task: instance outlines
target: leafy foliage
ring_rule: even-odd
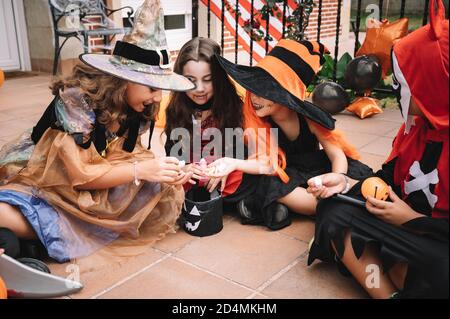
[[[255,41],[272,41],[273,39],[271,35],[266,32],[264,25],[272,18],[283,19],[284,0],[263,0],[264,5],[259,9],[256,12],[253,18],[253,24],[250,18],[244,24],[244,29],[251,37]],[[297,6],[291,13],[291,9],[287,6],[286,27],[284,37],[289,39],[302,40],[305,38],[305,30],[309,23],[309,18],[315,5],[313,0],[294,0]],[[235,10],[228,3],[227,8],[231,12],[235,13]]]

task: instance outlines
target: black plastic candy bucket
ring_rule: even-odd
[[[219,233],[223,228],[223,200],[220,194],[217,190],[210,194],[205,188],[194,187],[186,193],[185,201],[183,206],[181,222],[185,231],[193,236],[202,237],[210,236]]]

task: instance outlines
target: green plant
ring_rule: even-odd
[[[323,64],[321,71],[317,75],[316,80],[316,84],[326,81],[330,81],[333,77],[334,73],[334,59],[329,55],[324,55],[325,61],[324,66]],[[345,53],[337,62],[336,75],[336,82],[341,85],[345,85],[344,81],[345,73],[348,64],[353,58],[349,53]]]

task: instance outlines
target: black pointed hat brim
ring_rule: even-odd
[[[293,110],[326,128],[332,130],[335,128],[335,121],[330,114],[319,107],[307,101],[302,101],[282,87],[268,72],[261,68],[257,67],[253,67],[235,64],[222,57],[217,55],[217,58],[220,64],[227,74],[243,87],[247,90],[258,96],[287,107]]]

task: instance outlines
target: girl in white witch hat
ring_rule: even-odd
[[[182,186],[192,176],[180,170],[179,161],[174,158],[157,158],[141,144],[140,137],[153,125],[161,98],[161,89],[183,91],[191,90],[195,86],[187,79],[172,72],[169,66],[169,56],[163,27],[164,19],[159,0],[146,0],[137,14],[135,29],[122,41],[117,43],[113,55],[84,54],[80,59],[88,65],[80,65],[75,67],[71,76],[54,82],[52,88],[55,97],[33,130],[25,133],[16,141],[5,146],[0,153],[0,227],[11,229],[21,240],[39,240],[51,257],[60,262],[86,255],[120,237],[145,238],[147,243],[162,238],[165,234],[174,230],[184,197]]]

